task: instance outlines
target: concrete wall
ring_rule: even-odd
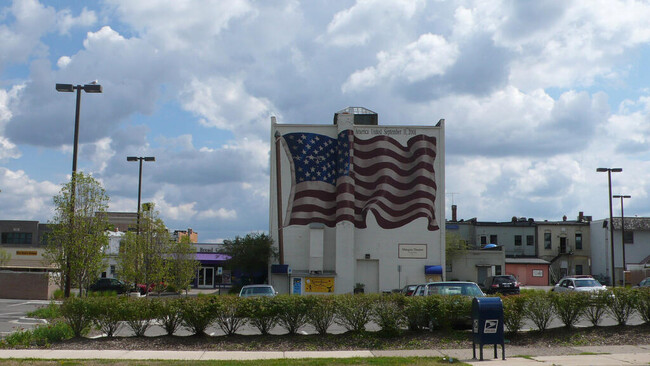
[[[42,300],[47,300],[51,298],[57,287],[53,280],[47,272],[22,272],[0,271],[0,298],[9,299]]]
[[[496,266],[500,266],[501,270],[501,274],[505,274],[506,267],[505,262],[505,253],[501,250],[469,250],[462,256],[453,258],[451,262],[451,272],[447,272],[447,280],[453,280],[468,281],[482,283],[485,278],[479,273],[483,271],[486,276],[496,275]]]

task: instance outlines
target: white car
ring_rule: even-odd
[[[242,287],[239,294],[239,297],[249,297],[266,296],[270,297],[278,295],[277,293],[271,285],[266,285],[261,284],[257,285],[247,285]]]
[[[558,292],[586,292],[601,291],[606,290],[606,287],[592,277],[585,277],[578,276],[574,277],[566,277],[559,281],[551,291]]]

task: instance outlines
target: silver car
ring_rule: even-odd
[[[589,277],[565,277],[556,284],[552,291],[557,292],[583,292],[602,291],[607,288],[599,282],[593,278]]]
[[[247,297],[266,296],[270,297],[278,295],[277,293],[271,285],[257,284],[259,285],[247,285],[242,287],[239,294],[239,297]]]

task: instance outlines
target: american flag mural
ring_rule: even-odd
[[[390,229],[401,227],[420,217],[426,217],[428,230],[438,230],[435,214],[436,183],[433,164],[436,156],[436,137],[424,135],[416,135],[409,139],[405,146],[390,136],[379,135],[366,139],[357,138],[349,128],[334,137],[313,133],[288,133],[282,136],[283,145],[288,154],[291,165],[292,179],[291,193],[284,226],[322,223],[331,228],[341,221],[350,221],[358,228],[366,228],[366,217],[368,212],[372,212],[381,228]]]

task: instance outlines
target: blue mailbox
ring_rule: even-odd
[[[502,300],[498,297],[475,297],[472,303],[472,315],[473,325],[472,329],[473,337],[473,358],[476,359],[476,344],[480,344],[480,360],[483,360],[483,344],[494,344],[494,358],[497,358],[497,345],[500,344],[502,348],[502,359],[505,360],[504,337],[504,326],[503,321],[504,317]]]

